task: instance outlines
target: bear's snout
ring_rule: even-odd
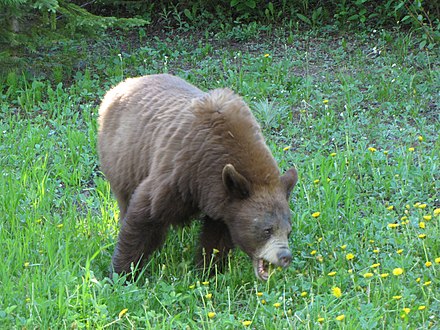
[[[292,255],[289,249],[284,249],[282,250],[281,250],[277,253],[277,257],[279,261],[279,265],[283,267],[288,267],[292,259]]]

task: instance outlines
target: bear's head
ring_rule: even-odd
[[[223,167],[222,176],[223,184],[229,197],[225,207],[224,220],[229,229],[233,243],[245,252],[252,259],[255,275],[262,280],[267,280],[269,275],[269,263],[277,266],[286,267],[290,264],[292,257],[287,241],[291,231],[291,211],[289,205],[289,196],[297,181],[297,171],[293,168],[289,170],[277,180],[266,185],[252,185],[251,181],[237,171],[232,164],[228,164]]]

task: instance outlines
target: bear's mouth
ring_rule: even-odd
[[[257,258],[259,259],[255,259],[253,263],[255,274],[260,280],[267,281],[267,280],[269,276],[270,267],[271,263],[266,260],[262,258]]]

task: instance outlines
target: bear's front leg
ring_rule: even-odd
[[[116,247],[112,259],[112,270],[118,274],[125,273],[127,274],[131,272],[132,265],[136,268],[141,269],[148,257],[163,244],[170,223],[159,216],[155,217],[152,211],[152,200],[149,190],[149,184],[148,180],[144,180],[135,191],[131,199],[126,213],[124,219],[121,219],[121,226]]]
[[[221,272],[226,265],[228,253],[234,246],[228,228],[224,222],[220,220],[214,220],[208,216],[203,217],[203,223],[200,238],[200,250],[197,265],[201,268],[206,269],[211,268],[211,274],[215,272],[215,264]]]

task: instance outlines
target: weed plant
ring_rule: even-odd
[[[32,68],[43,73],[44,63],[63,63],[63,58],[77,59],[78,63],[43,79],[32,79],[10,74],[2,80],[0,111],[0,212],[2,216],[0,223],[0,329],[7,329],[177,329],[290,329],[294,328],[353,329],[440,328],[440,228],[439,53],[420,49],[411,36],[385,31],[369,31],[355,35],[336,36],[310,32],[301,36],[273,31],[257,41],[248,39],[249,30],[234,30],[233,37],[223,33],[150,38],[139,32],[139,40],[108,37],[90,47],[66,46],[51,52]],[[193,261],[198,225],[171,231],[164,247],[150,258],[143,274],[138,281],[126,283],[124,278],[107,275],[118,230],[118,209],[107,182],[100,172],[96,151],[97,112],[100,99],[109,87],[130,76],[162,72],[177,74],[205,90],[227,86],[241,94],[252,107],[275,157],[283,170],[293,165],[298,168],[299,181],[291,200],[293,231],[290,242],[294,258],[291,266],[284,270],[275,269],[267,283],[256,281],[248,257],[238,250],[231,254],[227,272],[210,277],[194,269]]]

